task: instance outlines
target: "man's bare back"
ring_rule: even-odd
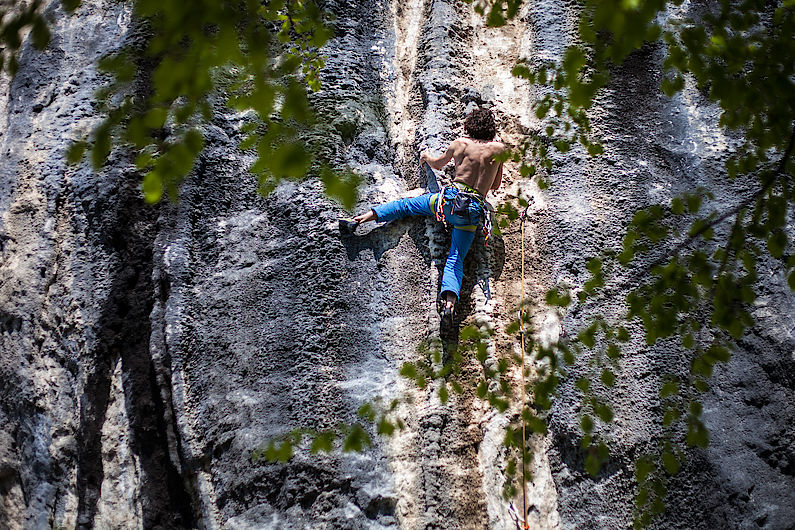
[[[436,159],[424,152],[420,159],[420,163],[426,162],[435,169],[440,170],[451,160],[455,161],[456,174],[454,181],[463,183],[478,190],[485,197],[490,189],[497,189],[501,183],[503,166],[501,162],[495,161],[495,157],[505,151],[505,146],[501,142],[482,140],[466,137],[461,137],[452,142],[444,154]]]

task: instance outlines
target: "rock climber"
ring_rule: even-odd
[[[490,220],[485,198],[489,190],[497,189],[501,184],[504,164],[497,157],[507,149],[500,141],[494,141],[496,129],[493,113],[489,109],[479,108],[467,114],[464,123],[465,136],[455,139],[441,156],[435,157],[424,151],[420,158],[420,165],[425,163],[439,171],[453,159],[455,164],[455,177],[451,184],[445,187],[438,193],[427,193],[417,197],[401,199],[377,206],[347,222],[346,228],[351,231],[360,224],[372,221],[386,222],[412,215],[434,216],[438,221],[445,221],[452,226],[451,246],[444,269],[439,297],[443,329],[452,327],[454,310],[461,288],[463,273],[463,261],[474,239],[478,225],[483,225],[487,238],[490,227]]]

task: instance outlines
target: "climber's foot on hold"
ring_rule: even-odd
[[[354,220],[348,219],[339,219],[339,229],[341,233],[353,233],[360,224]]]
[[[454,295],[448,293],[448,296],[442,300],[443,304],[441,308],[441,323],[440,327],[442,332],[450,331],[453,327],[454,317],[454,311],[456,299]]]
[[[377,217],[374,210],[371,209],[367,212],[351,219],[345,219],[343,218],[339,219],[339,228],[342,233],[353,233],[360,224],[371,221],[376,221]]]

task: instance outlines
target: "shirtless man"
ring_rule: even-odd
[[[485,197],[488,191],[499,187],[502,181],[503,165],[494,158],[505,151],[505,145],[494,140],[496,129],[493,115],[489,109],[476,109],[467,116],[464,123],[466,136],[453,141],[444,154],[435,159],[426,152],[421,155],[420,164],[426,163],[438,171],[453,159],[455,163],[455,177],[452,184],[436,194],[428,193],[417,197],[398,200],[375,207],[366,213],[353,218],[352,226],[371,221],[389,221],[411,215],[423,215],[436,216],[437,220],[445,220],[453,226],[450,251],[445,265],[439,297],[445,302],[442,312],[442,326],[450,328],[453,323],[453,311],[460,292],[463,274],[463,261],[474,239],[477,226],[485,221],[489,213],[485,205]]]

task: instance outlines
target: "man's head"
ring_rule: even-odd
[[[493,114],[489,109],[477,108],[468,114],[464,122],[464,128],[467,136],[477,139],[489,141],[493,140],[496,134],[496,127]]]

